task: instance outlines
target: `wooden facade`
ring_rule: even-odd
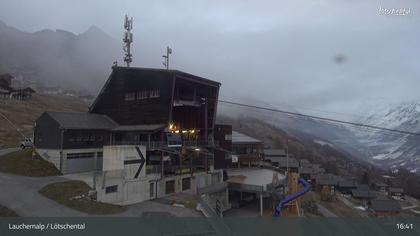
[[[220,148],[215,150],[214,165],[216,170],[217,169],[223,169],[232,167],[232,160],[231,156],[232,150],[232,126],[230,125],[222,125],[216,124],[214,130],[214,138]]]
[[[118,67],[114,67],[111,75],[91,107],[89,112],[99,114],[105,114],[121,125],[135,125],[158,124],[173,124],[179,133],[184,136],[183,131],[189,131],[194,130],[195,138],[202,140],[208,140],[208,135],[213,132],[217,106],[217,102],[220,83],[175,70]]]

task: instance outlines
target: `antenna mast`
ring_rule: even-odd
[[[166,55],[161,56],[164,58],[163,66],[164,65],[168,71],[169,69],[169,58],[171,53],[172,55],[172,50],[168,45],[166,48]]]
[[[131,44],[133,41],[133,35],[131,32],[131,31],[133,27],[133,20],[132,16],[130,19],[128,15],[125,15],[125,18],[124,27],[126,31],[124,32],[123,39],[123,44],[124,42],[123,48],[125,53],[124,60],[125,64],[126,62],[127,67],[129,67],[131,62],[132,62],[131,45]]]

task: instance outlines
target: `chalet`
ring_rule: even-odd
[[[293,172],[298,172],[299,167],[299,163],[297,160],[297,159],[291,157],[287,158],[288,157],[284,157],[282,158],[278,158],[272,161],[273,165],[277,166],[279,169],[283,170],[287,170]]]
[[[322,190],[324,186],[326,186],[330,188],[332,193],[335,194],[335,191],[339,181],[343,180],[338,176],[330,174],[319,174],[315,176],[315,190],[319,192],[320,191]]]
[[[264,149],[264,161],[272,163],[272,165],[276,166],[283,170],[289,169],[290,170],[296,172],[299,167],[299,165],[298,161],[294,158],[289,157],[284,149]]]
[[[369,208],[372,212],[372,215],[377,216],[398,216],[402,209],[400,205],[397,201],[388,199],[375,199],[373,200],[372,200],[370,205]]]
[[[376,198],[376,196],[375,192],[370,189],[367,185],[358,185],[356,188],[351,190],[351,194],[354,199],[359,200],[362,204],[367,205],[371,202],[372,199]]]
[[[36,92],[32,89],[33,88],[28,87],[24,89],[14,89],[10,90],[9,95],[10,98],[18,100],[26,100],[32,98],[32,94]]]
[[[356,189],[358,185],[356,180],[354,179],[346,179],[344,180],[338,182],[337,190],[344,194],[352,194],[352,190]]]
[[[373,183],[372,186],[375,190],[380,192],[382,193],[386,193],[387,191],[388,185],[384,183],[380,182],[376,183]]]
[[[308,161],[310,160],[305,159],[301,159],[299,162],[301,167],[308,167],[308,166],[312,164]]]
[[[4,90],[1,86],[0,89],[0,98],[9,98],[9,90],[5,89]]]
[[[15,78],[11,75],[7,73],[5,74],[0,75],[0,89],[9,90],[12,86],[12,79],[13,79]]]
[[[14,77],[9,74],[2,74],[4,75],[0,75],[0,98],[6,98],[20,100],[25,100],[31,98],[33,93],[35,93],[35,92],[32,88],[28,87],[24,89],[19,88],[19,89],[14,88],[14,86],[12,86],[12,79],[14,79]]]
[[[55,164],[63,174],[94,171],[98,200],[106,202],[121,203],[138,202],[184,191],[195,193],[200,189],[207,189],[213,191],[209,186],[223,184],[223,172],[214,168],[215,132],[215,120],[220,83],[176,70],[123,67],[114,66],[111,74],[87,113],[69,113],[47,112],[43,114],[36,120],[34,130],[34,144],[38,153],[44,158]],[[200,191],[201,194],[213,194],[213,192]],[[219,193],[218,197],[225,196]]]
[[[313,168],[305,167],[300,167],[298,171],[300,175],[300,177],[304,178],[307,181],[311,181],[314,177],[314,176],[316,173],[314,169]]]
[[[389,196],[397,200],[405,199],[404,198],[404,190],[402,188],[390,187],[389,186],[388,192],[388,196]]]
[[[232,131],[232,150],[233,154],[232,158],[238,158],[238,166],[258,166],[260,161],[262,160],[263,152],[263,142],[259,140],[235,131]]]

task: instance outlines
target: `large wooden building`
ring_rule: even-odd
[[[105,145],[147,145],[147,160],[150,165],[157,165],[151,169],[160,169],[163,176],[166,172],[192,172],[192,168],[185,163],[196,165],[196,168],[208,169],[213,159],[212,147],[214,146],[214,129],[219,89],[221,84],[217,82],[176,70],[118,67],[114,67],[111,74],[87,113],[82,114],[68,113],[45,113],[35,122],[34,137],[34,143],[41,155],[43,154],[60,168],[63,173],[81,172],[96,168],[93,163],[100,163],[101,159],[94,161],[95,155],[85,153],[99,153],[100,159],[100,149]],[[85,161],[87,166],[75,165],[67,165],[68,157],[79,154],[92,161]],[[188,153],[187,146],[199,153],[179,157],[178,153]],[[177,165],[182,169],[166,168],[162,167],[165,161],[172,166]],[[202,158],[190,159],[197,155]]]
[[[100,201],[126,204],[160,197],[177,192],[187,192],[205,194],[219,204],[217,208],[221,210],[228,208],[225,189],[227,185],[223,181],[223,171],[214,169],[214,151],[224,149],[215,145],[214,129],[220,83],[176,70],[119,67],[115,66],[108,79],[87,113],[46,112],[37,119],[34,128],[34,144],[39,155],[55,164],[63,174],[93,171],[98,197]]]

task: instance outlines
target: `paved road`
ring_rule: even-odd
[[[35,216],[37,217],[48,216],[52,217],[57,216],[68,216],[72,217],[83,216],[88,216],[88,214],[71,209],[47,198],[38,193],[38,190],[50,183],[69,180],[63,177],[27,177],[8,174],[0,172],[0,199],[0,204],[14,210],[21,216]],[[140,216],[144,213],[148,214],[152,212],[161,213],[166,213],[174,216],[183,217],[202,217],[201,213],[192,209],[177,207],[153,201],[147,201],[141,203],[130,205],[127,211],[114,216]]]
[[[83,216],[88,216],[88,214],[71,209],[47,198],[38,193],[38,190],[50,183],[66,181],[74,178],[66,178],[66,176],[40,177],[31,177],[14,175],[0,172],[0,204],[14,210],[21,216],[35,216],[37,217],[48,216],[52,217],[57,216],[68,216],[72,217]],[[130,205],[127,211],[114,216],[141,216],[143,213],[150,214],[151,212],[164,213],[176,216],[185,217],[201,217],[202,214],[192,209],[177,207],[152,201],[147,201],[141,203]],[[18,148],[13,148],[11,149],[4,149],[0,150],[0,157],[8,153],[18,150]]]
[[[0,149],[0,157],[7,154],[12,152],[17,151],[20,149],[18,148],[9,148],[5,149]]]
[[[58,216],[85,216],[86,214],[71,209],[57,203],[56,202],[44,197],[38,193],[38,190],[47,184],[66,180],[65,178],[59,177],[29,177],[19,176],[2,173],[0,171],[0,186],[1,190],[0,199],[0,204],[16,211],[19,216],[52,216],[50,217]]]

